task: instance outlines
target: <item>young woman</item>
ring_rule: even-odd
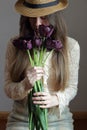
[[[36,1],[30,0],[18,0],[18,1],[15,6],[17,11],[21,14],[20,21],[20,31],[19,36],[12,38],[9,43],[7,47],[6,57],[5,78],[5,91],[8,97],[12,98],[14,101],[12,112],[10,114],[8,118],[7,126],[6,130],[28,130],[28,95],[33,88],[35,82],[43,77],[44,90],[45,91],[41,92],[34,93],[34,96],[32,98],[34,104],[38,104],[40,108],[44,109],[45,108],[49,109],[48,110],[48,117],[47,115],[48,123],[48,130],[73,130],[73,121],[72,114],[69,109],[69,104],[71,100],[75,97],[77,93],[78,77],[79,64],[80,54],[80,50],[78,42],[74,39],[67,37],[67,33],[65,24],[60,11],[67,7],[68,3],[67,0],[62,0],[58,1],[50,0],[43,1],[35,0]],[[35,31],[37,35],[38,33],[38,29],[40,25],[48,26],[51,25],[55,28],[52,35],[53,39],[61,41],[61,42],[63,46],[60,51],[57,52],[53,51],[51,55],[49,55],[44,66],[45,67],[36,66],[32,67],[29,62],[28,56],[26,52],[15,47],[13,44],[14,39],[16,39],[20,37],[27,37],[34,34]]]

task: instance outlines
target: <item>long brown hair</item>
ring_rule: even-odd
[[[68,64],[67,47],[67,37],[66,37],[67,35],[66,26],[63,19],[61,15],[61,12],[57,12],[59,13],[50,14],[52,15],[47,16],[47,18],[49,22],[49,23],[53,25],[55,29],[53,36],[55,39],[59,39],[62,43],[63,45],[63,49],[57,53],[58,52],[53,52],[52,57],[52,61],[51,59],[52,65],[52,69],[56,70],[55,71],[55,75],[56,79],[55,79],[57,86],[56,90],[63,90],[67,87],[68,73]],[[25,51],[17,50],[16,57],[15,55],[16,59],[15,58],[14,62],[12,66],[11,77],[12,75],[12,80],[17,82],[18,81],[22,80],[25,76],[25,72],[27,67],[29,63],[28,57]],[[20,19],[20,33],[19,31],[20,36],[26,36],[26,37],[30,35],[32,33],[33,36],[33,31],[29,22],[29,17],[21,16]]]

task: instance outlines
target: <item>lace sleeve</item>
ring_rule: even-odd
[[[59,101],[59,107],[60,113],[63,111],[65,106],[68,106],[70,101],[76,96],[78,88],[77,85],[78,87],[78,73],[79,67],[80,53],[80,49],[79,45],[77,41],[75,41],[75,44],[72,50],[69,51],[69,69],[70,75],[68,83],[68,87],[62,92],[61,91],[57,92],[57,94]]]
[[[26,86],[29,85],[28,82],[27,78],[23,78],[25,79],[20,82],[13,82],[10,75],[10,71],[11,65],[13,61],[16,51],[16,49],[12,44],[10,40],[10,42],[7,46],[6,56],[5,71],[5,85],[4,86],[6,95],[14,100],[20,100],[27,96],[27,95],[29,91],[29,90],[26,89]]]

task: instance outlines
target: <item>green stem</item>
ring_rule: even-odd
[[[47,117],[47,109],[45,109],[45,113],[46,125],[47,129],[48,128],[48,124]]]
[[[27,51],[29,58],[31,65],[34,66],[34,63],[32,58],[30,54],[30,51],[28,49]]]

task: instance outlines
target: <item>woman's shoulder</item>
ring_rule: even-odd
[[[72,51],[74,49],[80,49],[80,46],[77,40],[73,38],[69,37],[67,37],[67,42],[69,50]]]

